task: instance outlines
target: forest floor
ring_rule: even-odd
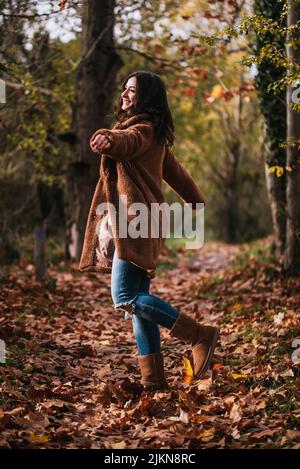
[[[0,399],[0,448],[105,448],[109,449],[158,448],[300,448],[300,367],[299,363],[300,333],[300,279],[285,279],[270,252],[270,239],[248,245],[231,246],[219,243],[208,244],[198,251],[178,249],[165,252],[161,258],[159,273],[151,283],[151,293],[159,296],[180,310],[207,324],[218,324],[221,329],[221,341],[216,351],[214,364],[202,380],[193,381],[189,374],[189,347],[170,336],[168,330],[162,329],[162,345],[170,391],[149,393],[142,390],[136,356],[137,352],[130,319],[124,320],[124,313],[114,311],[110,294],[110,274],[80,273],[76,264],[61,263],[48,269],[46,284],[42,286],[35,282],[32,264],[24,259],[0,277],[0,338],[6,343],[6,362],[0,365],[1,392]]]

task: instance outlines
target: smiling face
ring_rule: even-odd
[[[121,95],[122,101],[122,110],[126,111],[128,115],[129,113],[130,115],[130,110],[132,107],[136,102],[136,77],[134,76],[129,78],[125,85],[125,86],[124,90]]]

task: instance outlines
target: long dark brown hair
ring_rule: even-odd
[[[131,115],[135,115],[141,113],[149,113],[149,120],[153,121],[157,141],[161,144],[165,144],[169,146],[173,145],[175,140],[174,131],[174,124],[168,102],[165,85],[160,76],[152,72],[143,70],[138,70],[128,75],[124,80],[122,86],[122,92],[123,92],[128,79],[134,76],[136,77],[136,104],[131,109]],[[115,105],[114,116],[120,123],[128,117],[126,111],[122,110],[122,99],[120,95],[119,101]]]

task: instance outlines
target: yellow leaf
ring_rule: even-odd
[[[31,432],[29,436],[29,438],[32,442],[37,443],[42,443],[40,444],[46,443],[50,440],[49,439],[46,435],[41,435],[39,436],[34,433],[36,432]]]
[[[214,86],[212,92],[211,91],[211,96],[213,96],[215,98],[220,98],[223,94],[223,89],[221,85],[218,84]]]
[[[255,377],[254,375],[246,374],[242,374],[232,373],[231,375],[234,380],[243,379],[253,378]]]
[[[233,313],[238,312],[242,309],[242,305],[238,303],[237,303],[233,305],[231,309],[231,313],[232,311]]]
[[[183,355],[184,367],[184,377],[183,382],[186,384],[190,384],[192,380],[194,375],[190,360],[184,356]]]
[[[291,172],[292,170],[293,169],[289,166],[287,166],[285,167],[286,171],[287,171]]]
[[[215,428],[213,427],[210,428],[205,430],[205,429],[201,431],[197,437],[197,439],[206,440],[206,441],[211,440],[214,436],[215,432]]]
[[[268,172],[270,173],[274,173],[276,170],[276,175],[277,177],[281,177],[284,171],[284,168],[280,166],[276,165],[274,166],[273,166],[269,168],[268,167]]]

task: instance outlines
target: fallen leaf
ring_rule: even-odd
[[[253,378],[256,376],[249,374],[244,374],[232,373],[231,376],[234,380],[245,379]]]
[[[241,409],[239,405],[237,403],[233,403],[233,405],[230,412],[229,416],[233,423],[236,423],[240,421],[242,417],[241,413]]]
[[[111,446],[112,449],[122,449],[126,448],[126,443],[123,439],[122,441],[116,443],[112,443]]]
[[[215,434],[215,429],[214,427],[210,427],[212,428],[202,430],[199,434],[198,433],[197,439],[199,439],[203,441],[209,441],[213,439]]]
[[[37,435],[33,432],[32,431],[29,435],[29,438],[32,442],[36,443],[41,444],[47,443],[49,440],[48,436],[44,435]]]
[[[190,361],[187,357],[183,356],[184,369],[183,378],[183,382],[186,384],[190,384],[193,379],[194,373],[193,374],[193,369]]]
[[[184,423],[188,424],[189,422],[189,418],[188,413],[183,410],[180,407],[180,413],[179,420]]]
[[[287,430],[286,435],[290,440],[294,440],[295,441],[300,442],[300,431],[298,430]]]

